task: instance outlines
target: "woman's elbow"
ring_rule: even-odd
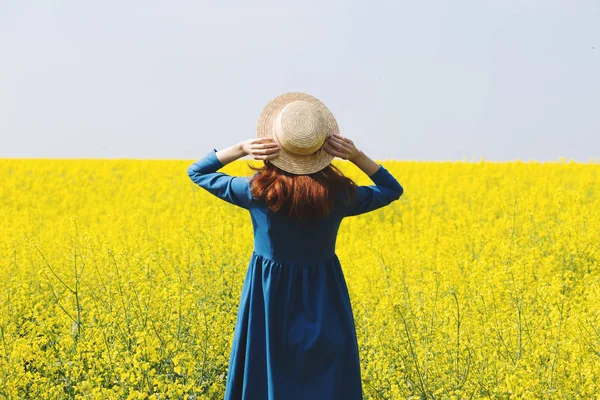
[[[390,186],[386,189],[385,198],[385,205],[390,204],[395,201],[399,199],[402,195],[404,190],[402,186],[398,184],[399,185]]]
[[[189,166],[187,170],[187,174],[190,178],[192,176],[194,172],[191,166],[190,167]]]
[[[393,200],[397,200],[401,197],[404,192],[404,188],[399,184],[398,184],[393,193]]]
[[[188,167],[187,172],[188,177],[194,182],[197,182],[198,179],[202,174],[195,169],[192,164],[192,166]]]

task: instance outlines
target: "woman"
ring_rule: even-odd
[[[370,212],[389,204],[403,195],[403,188],[389,172],[355,147],[351,140],[340,135],[336,121],[330,111],[317,99],[305,93],[287,93],[272,100],[262,111],[258,122],[257,137],[219,151],[215,149],[189,167],[187,172],[192,181],[221,199],[248,210],[252,218],[254,237],[254,247],[242,289],[229,363],[225,400],[342,400],[363,399],[356,333],[349,295],[339,259],[335,253],[336,236],[342,218]],[[250,167],[256,172],[253,177],[230,176],[216,170],[246,154],[264,162],[264,167]],[[336,157],[350,161],[366,173],[376,185],[359,187],[330,163]]]

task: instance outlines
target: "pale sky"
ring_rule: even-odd
[[[256,123],[262,107],[279,94],[295,91],[307,92],[323,101],[336,117],[342,135],[348,137],[371,158],[426,161],[465,160],[522,160],[555,161],[562,157],[583,162],[600,161],[600,0],[337,1],[319,0],[285,1],[132,1],[45,1],[1,0],[0,5],[0,158],[86,158],[199,159],[214,147],[218,150],[256,136]]]

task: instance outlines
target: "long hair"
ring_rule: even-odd
[[[300,220],[309,220],[327,216],[341,193],[345,201],[349,200],[356,192],[357,185],[353,180],[345,176],[341,170],[331,163],[323,169],[315,173],[303,175],[294,174],[284,171],[266,160],[263,167],[255,167],[248,163],[251,169],[259,172],[250,179],[251,194],[256,198],[261,198],[270,210],[280,212],[290,217]]]

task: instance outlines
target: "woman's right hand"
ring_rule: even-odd
[[[259,138],[252,138],[244,141],[239,144],[244,154],[252,156],[256,160],[270,160],[278,157],[280,149],[276,142],[272,138],[264,137]]]
[[[333,134],[328,136],[323,147],[326,152],[332,155],[340,158],[346,160],[352,161],[362,154],[362,151],[358,150],[354,145],[353,141],[338,134]]]

